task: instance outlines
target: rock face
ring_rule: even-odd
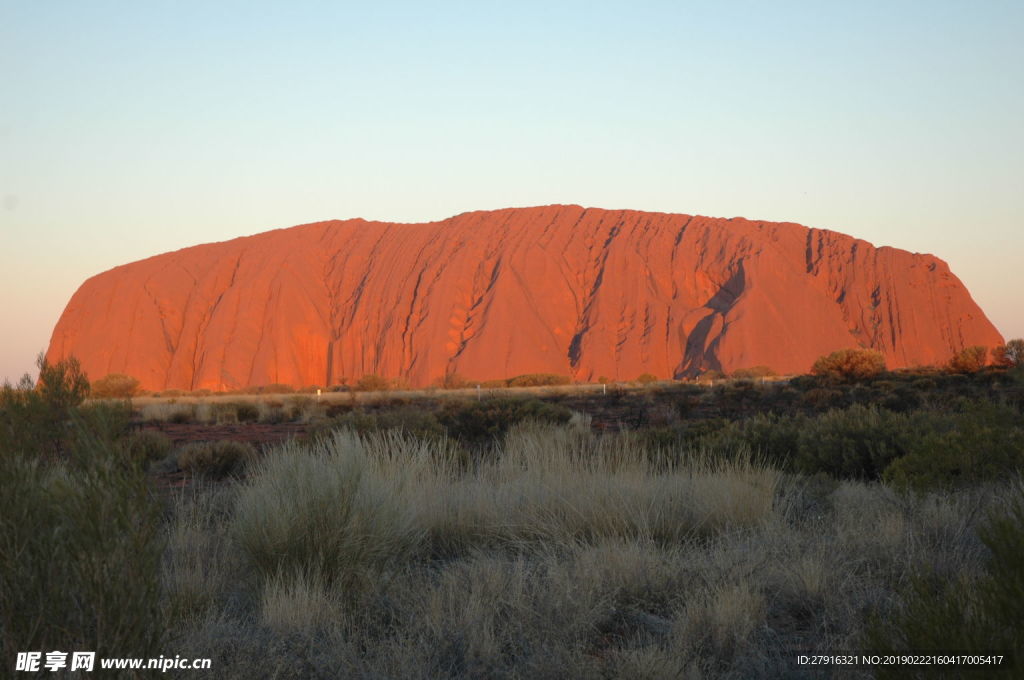
[[[138,377],[144,389],[229,389],[262,384],[331,385],[370,374],[405,378],[412,386],[424,386],[451,372],[473,380],[505,378],[527,373],[557,373],[585,382],[602,376],[626,380],[647,372],[663,378],[765,365],[781,373],[807,372],[818,356],[842,348],[864,346],[883,351],[890,367],[941,363],[967,345],[998,345],[1002,338],[943,260],[872,244],[838,233],[793,224],[562,206],[466,213],[434,224],[396,224],[353,220],[316,223],[175,251],[115,268],[87,280],[72,298],[56,326],[48,352],[51,361],[74,353],[92,378],[119,372]]]

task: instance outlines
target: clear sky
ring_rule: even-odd
[[[946,259],[1005,337],[1024,337],[1024,5],[1014,1],[700,2],[530,2],[86,2],[0,0],[0,381],[29,371],[72,293],[85,278],[123,263],[178,248],[323,219],[360,217],[396,221],[430,221],[470,210],[561,203],[798,222]]]

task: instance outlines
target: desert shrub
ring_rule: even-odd
[[[911,385],[915,390],[922,391],[935,390],[938,384],[934,378],[922,377],[912,381]]]
[[[912,386],[902,385],[896,385],[886,392],[878,402],[882,407],[895,412],[907,412],[919,408],[923,402],[920,391]]]
[[[658,377],[650,373],[643,373],[637,377],[635,381],[641,385],[650,384],[658,381]]]
[[[222,440],[214,442],[196,442],[185,445],[179,452],[177,456],[178,467],[189,472],[217,479],[240,472],[244,466],[251,462],[255,457],[255,450],[251,444],[229,440]]]
[[[233,402],[230,406],[234,409],[236,418],[238,422],[258,422],[260,414],[258,407],[251,402]]]
[[[380,474],[369,460],[362,441],[351,432],[339,432],[333,438],[316,442],[303,449],[285,445],[263,460],[255,469],[240,491],[233,520],[233,534],[247,557],[263,579],[300,575],[316,582],[350,584],[365,571],[386,563],[415,547],[422,535],[404,497],[400,478]]]
[[[128,433],[132,412],[130,403],[126,401],[110,401],[85,404],[72,414],[68,429],[67,444],[67,453],[72,456],[81,455],[79,449],[89,447],[93,440],[98,440],[114,448]]]
[[[202,402],[197,404],[195,418],[200,422],[222,424],[235,424],[240,422],[239,413],[240,408],[244,408],[246,404],[237,402]],[[258,410],[252,405],[247,406],[251,411],[252,420],[258,419]]]
[[[1019,677],[1020,650],[1024,649],[1024,628],[1019,624],[1024,618],[1024,490],[1018,482],[1009,506],[998,514],[991,515],[978,534],[991,553],[984,572],[976,582],[960,580],[952,581],[926,568],[914,574],[902,596],[902,603],[892,611],[874,613],[866,629],[865,647],[883,654],[968,653],[1018,655],[1004,660],[1003,666],[984,666],[978,677]],[[912,672],[905,668],[879,666],[875,670],[879,678],[933,677],[934,673]]]
[[[51,365],[41,353],[37,360],[40,375],[36,384],[26,374],[16,387],[6,383],[0,389],[0,450],[29,457],[52,456],[61,453],[70,422],[89,392],[89,383],[77,360],[73,356]]]
[[[824,387],[815,387],[805,391],[800,397],[800,401],[805,405],[817,411],[840,408],[846,405],[846,392],[839,389]]]
[[[276,424],[286,422],[291,419],[291,409],[286,408],[283,401],[266,399],[258,401],[256,405],[258,412],[258,422],[272,424]]]
[[[174,424],[185,424],[191,422],[195,416],[197,409],[195,404],[181,404],[174,408],[170,409],[166,417],[167,422]]]
[[[892,462],[884,471],[885,480],[897,486],[921,489],[940,487],[959,486],[1003,478],[1024,469],[1024,424],[1019,413],[1008,405],[991,402],[968,402],[959,413],[950,414],[931,427],[920,429],[916,435],[905,440],[906,455]]]
[[[160,511],[151,498],[146,478],[138,466],[126,465],[121,451],[84,431],[76,436],[79,443],[71,462],[30,460],[18,456],[0,455],[0,612],[0,646],[3,658],[12,663],[15,652],[26,650],[95,650],[100,657],[133,654],[152,657],[159,651],[162,628],[159,612]],[[82,428],[82,420],[70,426]]]
[[[501,389],[508,388],[509,386],[508,380],[500,379],[491,379],[493,380],[488,380],[478,383],[482,388],[487,389]]]
[[[861,348],[851,348],[837,351],[817,359],[810,370],[813,375],[828,376],[848,380],[856,380],[868,378],[877,375],[886,369],[884,355],[876,350]]]
[[[571,380],[569,376],[545,373],[538,373],[536,374],[527,374],[521,375],[508,379],[507,384],[510,387],[527,387],[542,386],[565,385],[570,384]]]
[[[406,391],[411,389],[411,384],[407,378],[400,376],[389,380],[387,389],[395,391]]]
[[[948,370],[955,373],[973,373],[981,370],[985,366],[988,353],[988,348],[980,346],[974,346],[966,347],[951,358],[947,365]]]
[[[481,401],[445,404],[437,417],[450,436],[469,442],[486,442],[502,435],[514,424],[527,420],[534,420],[551,423],[566,423],[572,416],[571,410],[563,406],[532,399],[499,398]]]
[[[31,379],[26,375],[16,388],[6,383],[0,390],[0,451],[7,455],[20,454],[30,458],[55,453],[58,449],[62,434],[64,418],[59,414],[53,413],[34,389]]]
[[[724,411],[739,413],[749,412],[760,404],[764,392],[750,380],[742,379],[729,384],[725,384],[715,387],[717,402]]]
[[[726,422],[718,428],[698,436],[696,440],[704,449],[715,451],[732,458],[744,451],[752,451],[761,459],[783,469],[790,466],[792,458],[799,447],[800,433],[804,426],[806,417],[759,413],[745,419]]]
[[[358,380],[353,388],[358,391],[385,391],[389,389],[391,384],[389,380],[381,376],[374,374],[370,374],[364,376]]]
[[[908,419],[886,410],[856,404],[848,408],[832,410],[803,422],[798,435],[797,455],[795,461],[798,470],[807,473],[823,472],[841,477],[868,479],[877,479],[890,462],[907,453]]]
[[[1012,339],[1004,345],[1000,345],[993,349],[992,354],[993,364],[997,366],[1008,367],[1017,367],[1024,366],[1024,339]]]
[[[290,421],[309,422],[321,419],[326,413],[326,406],[322,406],[315,398],[307,396],[297,396],[289,399],[283,405],[283,410],[286,420]]]
[[[138,394],[140,382],[136,378],[123,374],[114,373],[107,375],[92,382],[90,393],[92,397],[104,399],[113,398],[130,398]]]
[[[87,377],[83,371],[77,358],[71,356],[52,364],[41,354],[37,360],[39,374],[36,388],[45,403],[51,408],[65,413],[81,404],[90,394],[90,385]]]
[[[121,446],[126,456],[131,460],[143,465],[147,463],[165,458],[170,453],[171,445],[171,440],[161,432],[149,429],[141,429],[130,433],[122,442]]]
[[[776,374],[769,366],[759,365],[749,368],[743,368],[734,370],[731,377],[743,379],[751,379],[775,376]]]

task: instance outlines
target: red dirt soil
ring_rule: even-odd
[[[999,345],[1003,339],[945,263],[933,256],[873,245],[846,235],[792,224],[559,206],[466,213],[434,224],[396,224],[353,220],[316,223],[171,252],[112,269],[87,280],[73,296],[55,328],[47,355],[51,362],[73,353],[93,379],[119,372],[139,378],[142,389],[227,390],[262,384],[329,385],[371,374],[406,378],[413,387],[424,386],[451,372],[479,381],[532,373],[555,373],[590,382],[601,376],[628,381],[645,372],[663,378],[691,376],[707,369],[733,370],[765,364],[780,373],[806,373],[817,357],[840,348],[864,346],[881,350],[891,368],[942,363],[967,345]]]

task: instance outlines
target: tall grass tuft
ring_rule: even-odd
[[[256,466],[240,492],[233,522],[234,536],[263,579],[301,574],[309,580],[322,578],[327,583],[349,584],[367,570],[384,564],[415,548],[420,538],[420,531],[405,496],[404,477],[397,469],[387,476],[369,459],[363,440],[344,430],[329,439],[317,441],[304,451],[293,443],[287,443]]]

